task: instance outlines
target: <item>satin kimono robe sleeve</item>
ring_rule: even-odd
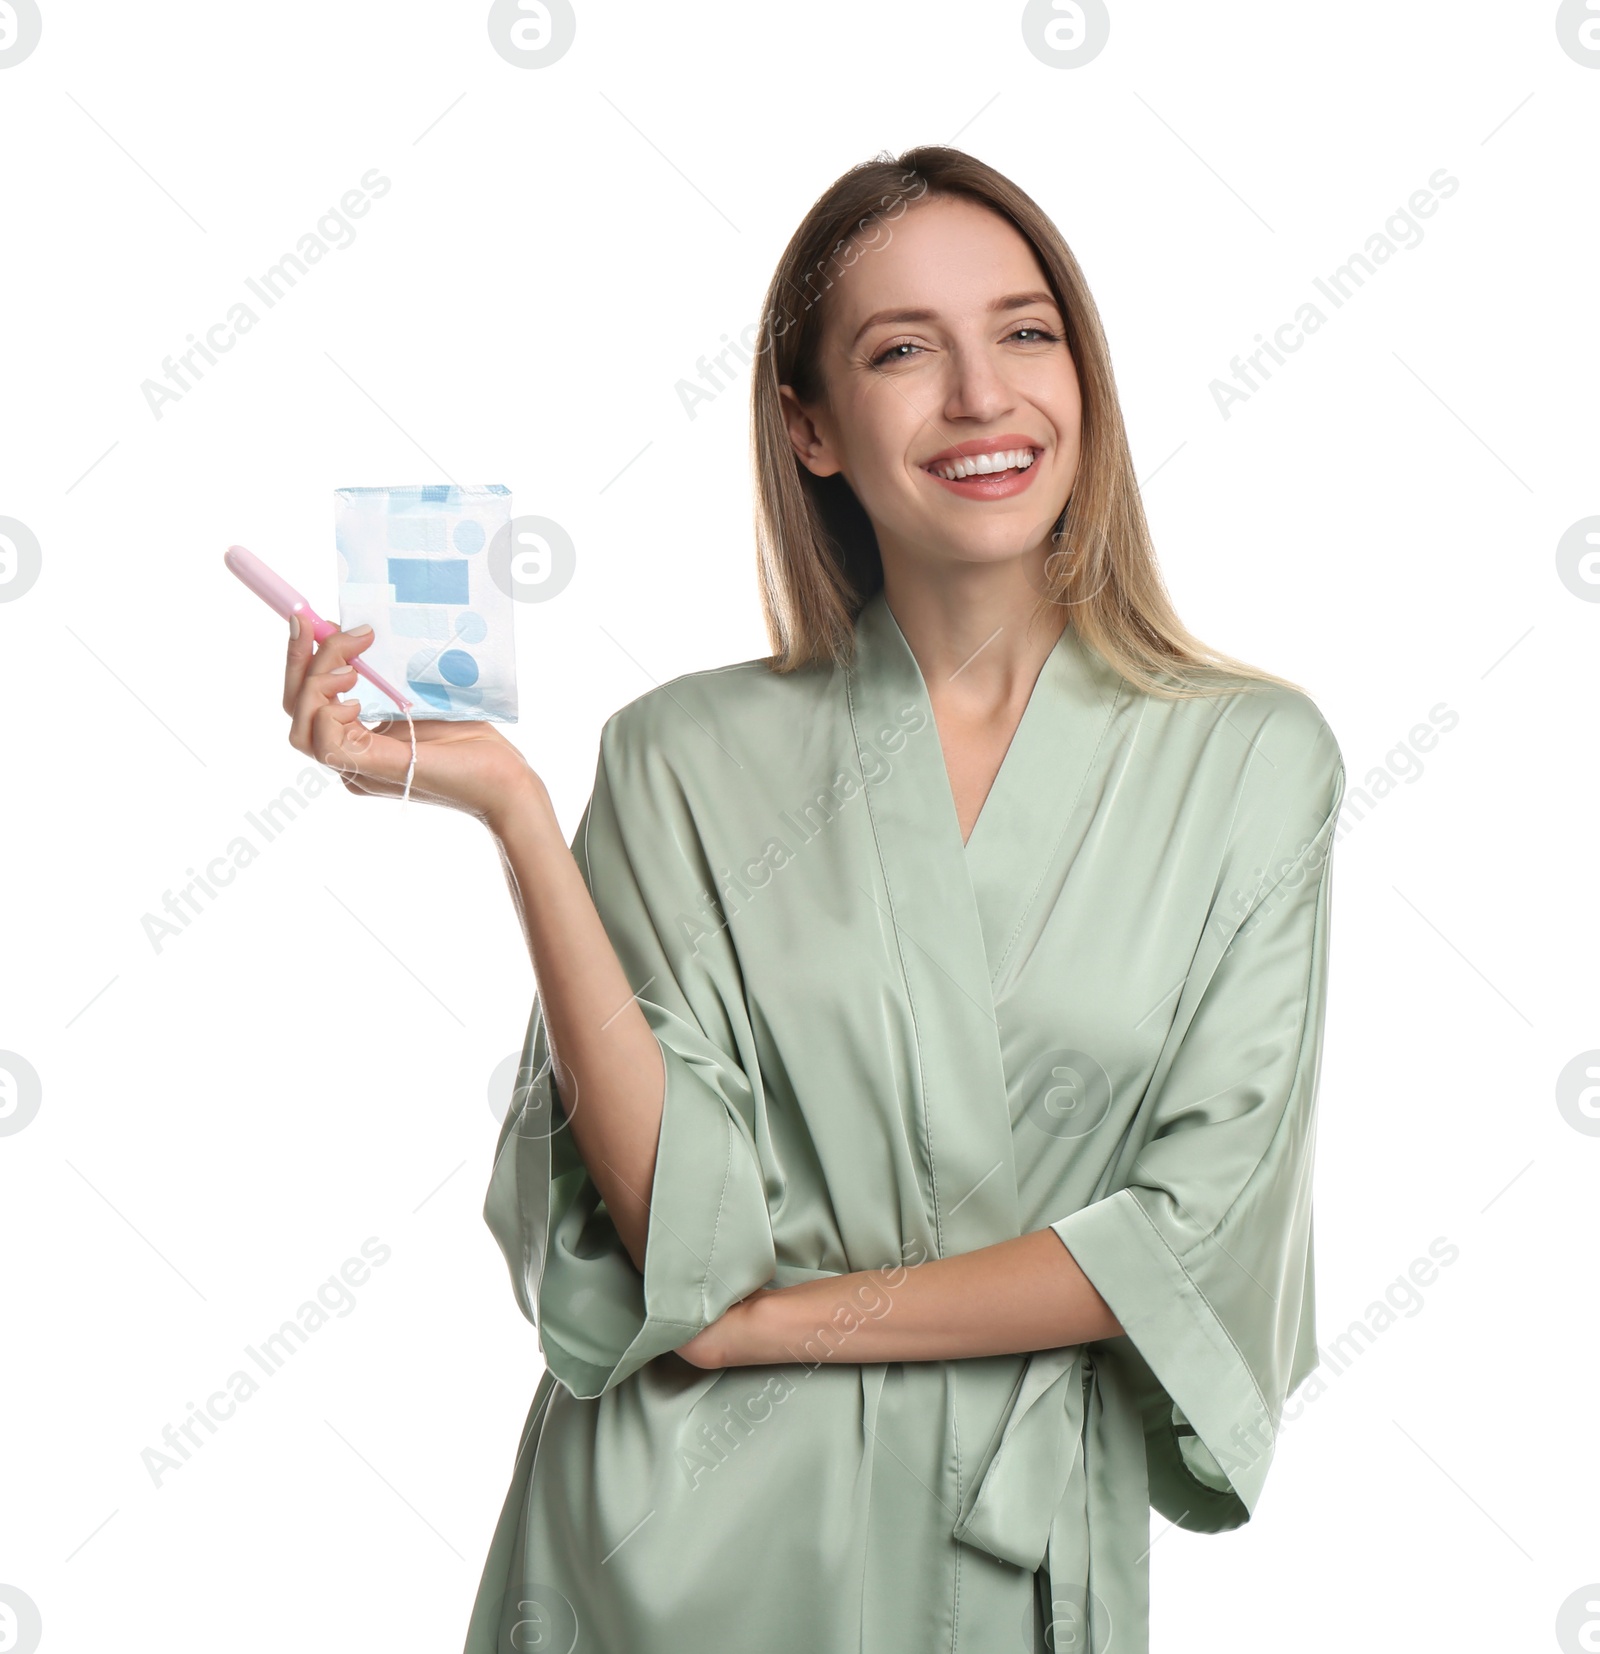
[[[777,1261],[757,1147],[755,1098],[744,1063],[754,1066],[753,1040],[725,941],[696,935],[681,981],[674,942],[688,914],[710,924],[697,902],[708,876],[695,866],[693,821],[663,755],[615,716],[604,728],[594,790],[575,837],[574,850],[590,894],[662,1052],[665,1088],[642,1279],[619,1237],[558,1108],[541,1008],[534,1009],[512,1110],[504,1123],[485,1218],[511,1263],[513,1287],[525,1315],[537,1325],[548,1370],[578,1399],[596,1399],[662,1353],[674,1350],[773,1277]]]
[[[1213,1532],[1240,1526],[1255,1510],[1271,1459],[1283,1403],[1316,1366],[1311,1220],[1314,1115],[1327,987],[1331,852],[1344,775],[1330,735],[1303,730],[1293,742],[1271,729],[1256,734],[1258,754],[1247,773],[1202,944],[1176,996],[1176,1012],[1136,1127],[1113,1172],[1114,1192],[1050,1224],[1126,1329],[1119,1352],[1138,1372],[1146,1419],[1151,1504],[1184,1528]]]
[[[1337,742],[1308,697],[1270,684],[1179,702],[1137,692],[1067,628],[1047,660],[970,838],[963,844],[925,681],[881,592],[859,614],[854,663],[778,676],[756,661],[676,679],[610,719],[573,851],[663,1057],[666,1082],[643,1277],[628,1256],[567,1129],[535,1003],[483,1210],[545,1359],[473,1609],[465,1652],[944,1654],[1147,1654],[1150,1508],[1196,1532],[1238,1527],[1256,1512],[1287,1398],[1316,1365],[1311,1209],[1315,1103],[1326,996],[1331,853],[1345,777]],[[701,1371],[674,1352],[748,1293],[827,1275],[875,1272],[855,1323],[891,1305],[898,1270],[1050,1227],[1116,1313],[1123,1335],[1057,1349],[951,1361],[852,1363],[849,1318],[816,1331],[789,1364]]]

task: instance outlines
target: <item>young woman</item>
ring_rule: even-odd
[[[531,950],[538,992],[484,1210],[546,1359],[472,1614],[466,1654],[533,1649],[621,1654],[971,1654],[1147,1648],[1149,1511],[1207,1533],[1243,1524],[1256,1508],[1286,1399],[1315,1366],[1310,1176],[1328,944],[1330,851],[1345,779],[1338,745],[1312,701],[1293,685],[1206,649],[1174,617],[1149,546],[1104,336],[1081,272],[1055,226],[1017,186],[960,151],[927,147],[851,169],[810,209],[772,279],[753,369],[760,572],[774,655],[682,677],[625,706],[604,725],[594,789],[570,853],[540,779],[491,725],[421,724],[414,792],[480,816],[500,846]],[[285,693],[295,747],[341,770],[352,791],[398,795],[410,752],[403,725],[366,730],[338,697],[367,638],[291,639]]]

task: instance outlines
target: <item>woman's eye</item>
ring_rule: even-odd
[[[904,361],[910,358],[905,355],[896,355],[895,352],[920,352],[921,347],[911,341],[894,341],[872,358],[872,365],[878,368],[891,361]],[[1025,339],[1023,343],[1059,343],[1059,334],[1037,324],[1025,324],[1013,330],[1009,337],[1015,338],[1023,334],[1033,334],[1035,338]]]
[[[901,350],[912,350],[921,348],[910,341],[898,341],[889,345],[872,359],[872,365],[876,367],[880,366],[890,359],[905,361],[906,357],[893,357],[893,352]]]

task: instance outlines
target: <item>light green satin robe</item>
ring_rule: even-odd
[[[924,679],[881,592],[860,614],[854,667],[775,676],[758,661],[682,676],[611,717],[574,851],[663,1055],[667,1083],[643,1278],[622,1248],[553,1097],[542,1018],[536,1003],[484,1210],[546,1358],[466,1636],[466,1654],[532,1649],[560,1654],[987,1654],[1148,1649],[1149,1508],[1196,1532],[1237,1527],[1256,1510],[1285,1399],[1316,1366],[1312,1263],[1313,1132],[1329,938],[1330,854],[1345,777],[1338,745],[1310,699],[1274,686],[1174,703],[1136,692],[1066,629],[1047,661],[969,841],[964,847]],[[828,1274],[886,1270],[861,1318],[892,1304],[898,1269],[1048,1227],[1055,1231],[1117,1315],[1125,1336],[1029,1354],[930,1362],[852,1364],[848,1322],[824,1330],[792,1365],[701,1371],[672,1352],[750,1292]]]

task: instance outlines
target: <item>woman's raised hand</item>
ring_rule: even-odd
[[[357,704],[337,698],[356,689],[357,675],[349,662],[371,644],[375,635],[370,628],[330,633],[319,645],[314,644],[310,627],[302,623],[288,643],[282,706],[291,719],[289,742],[296,750],[335,770],[351,793],[400,797],[411,758],[410,738],[404,716],[388,719],[370,729],[359,721]],[[490,826],[540,782],[519,751],[488,721],[442,721],[419,717],[413,712],[417,746],[410,796],[474,814]]]

